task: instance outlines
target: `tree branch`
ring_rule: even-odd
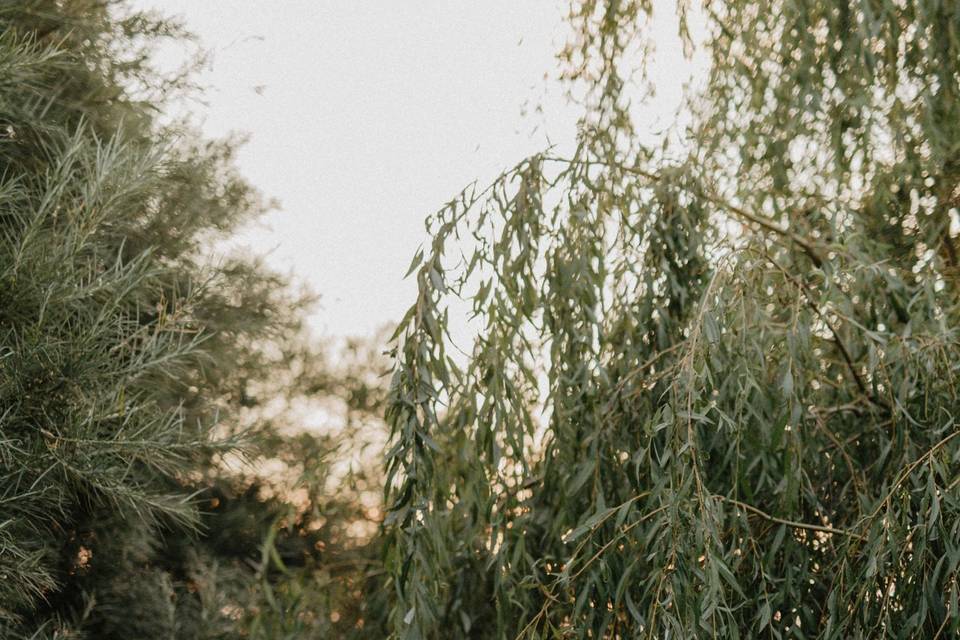
[[[787,239],[798,246],[809,257],[816,267],[820,268],[823,264],[823,260],[812,243],[808,240],[785,227],[777,224],[766,218],[752,213],[723,199],[717,195],[704,189],[699,193],[702,197],[715,206],[726,210],[745,221],[767,230]],[[653,182],[661,181],[662,176],[644,169],[601,161],[580,161],[551,156],[543,160],[562,162],[568,164],[598,165],[615,168],[630,174],[643,177]]]
[[[773,516],[752,505],[721,495],[714,495],[715,499],[731,504],[771,522],[788,526],[792,528],[799,529],[809,530],[845,536],[861,540],[865,538],[859,534],[849,531],[826,526],[789,520]]]

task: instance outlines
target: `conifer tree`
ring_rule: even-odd
[[[0,3],[0,638],[164,639],[314,637],[352,632],[360,615],[353,591],[363,587],[377,547],[349,543],[343,529],[366,516],[345,495],[330,494],[331,457],[340,445],[326,437],[301,433],[295,440],[279,437],[293,416],[266,412],[269,404],[303,395],[345,397],[351,411],[372,415],[381,396],[361,365],[335,371],[304,338],[301,313],[311,300],[252,257],[210,258],[210,246],[268,208],[261,196],[233,169],[234,142],[204,140],[185,123],[163,124],[155,117],[171,100],[191,89],[191,73],[165,77],[150,66],[150,48],[160,39],[190,37],[181,26],[161,17],[135,12],[120,0],[28,0]],[[295,502],[281,489],[265,492],[254,463],[267,457],[283,461],[306,498]],[[228,461],[247,460],[250,472],[231,471]],[[376,626],[376,615],[365,615],[368,631]]]
[[[960,550],[960,430],[957,251],[960,157],[960,4],[938,0],[748,0],[677,2],[682,37],[710,54],[706,85],[685,105],[692,122],[679,144],[641,145],[631,119],[629,79],[639,77],[646,60],[651,0],[585,0],[572,3],[572,41],[562,54],[564,76],[585,95],[576,152],[564,158],[549,150],[525,159],[485,188],[470,187],[430,218],[431,244],[413,260],[419,295],[394,336],[396,361],[387,416],[393,433],[387,465],[387,556],[392,588],[390,629],[396,638],[945,638],[957,635]],[[451,347],[447,312],[456,298],[472,306],[480,330],[465,362]],[[692,42],[686,21],[694,10],[704,16],[706,41]]]

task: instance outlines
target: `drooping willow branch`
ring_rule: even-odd
[[[812,242],[787,228],[777,224],[765,217],[750,212],[724,199],[706,187],[699,190],[698,194],[712,204],[733,214],[742,220],[760,227],[788,240],[799,247],[810,259],[816,267],[821,268],[823,264],[823,259]],[[597,165],[642,177],[654,183],[664,180],[662,175],[639,167],[612,163],[605,161],[577,160],[548,155],[544,160],[571,164],[581,164],[585,166]]]
[[[854,532],[827,526],[801,522],[777,517],[767,513],[760,509],[754,506],[729,497],[719,495],[715,495],[714,499],[727,503],[749,512],[771,522],[784,525],[795,529],[808,530],[844,536],[860,540],[864,540],[863,536]]]

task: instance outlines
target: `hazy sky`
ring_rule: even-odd
[[[578,110],[568,104],[555,80],[555,54],[564,43],[567,0],[384,0],[373,2],[335,0],[136,0],[133,4],[180,16],[212,54],[212,66],[200,79],[208,88],[204,105],[191,105],[209,136],[218,137],[233,131],[247,132],[250,140],[238,156],[241,172],[266,195],[279,200],[283,208],[240,240],[259,252],[270,251],[269,261],[283,271],[290,271],[322,296],[312,324],[322,332],[335,335],[364,334],[399,318],[414,299],[415,285],[401,279],[413,254],[425,238],[422,220],[474,179],[486,180],[552,141],[563,146],[572,144]],[[653,76],[660,89],[646,125],[657,126],[677,105],[685,70],[668,9],[654,27],[663,32]],[[182,49],[162,49],[160,63],[173,68],[194,52]],[[543,113],[524,112],[524,104],[543,106]]]

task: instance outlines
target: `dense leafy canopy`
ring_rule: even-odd
[[[735,0],[678,6],[685,39],[689,15],[701,15],[705,30],[710,66],[705,86],[686,105],[692,122],[680,143],[647,149],[633,130],[627,81],[644,65],[650,0],[583,0],[570,14],[575,35],[563,56],[565,76],[585,96],[577,149],[569,158],[545,152],[524,160],[485,189],[470,188],[428,220],[433,243],[413,261],[419,296],[396,332],[396,363],[387,416],[394,436],[387,457],[387,560],[393,588],[391,627],[397,638],[699,637],[848,638],[946,638],[960,628],[960,431],[958,209],[960,205],[960,4],[943,0]],[[464,359],[451,346],[448,317],[461,299],[471,307],[481,331]]]
[[[338,451],[353,444],[316,433],[288,434],[300,419],[291,407],[305,398],[338,398],[350,425],[370,422],[383,396],[365,350],[354,344],[336,367],[305,339],[300,313],[310,301],[252,257],[211,258],[210,247],[266,208],[260,197],[232,168],[233,143],[204,141],[184,123],[163,124],[154,117],[172,99],[190,88],[190,74],[165,77],[150,67],[150,49],[159,39],[188,37],[176,23],[131,11],[123,2],[102,0],[0,2],[0,638],[194,639],[346,636],[361,620],[369,632],[378,622],[358,601],[378,548],[349,528],[371,520],[360,499],[377,484],[377,477],[335,471]],[[272,477],[267,481],[256,470],[269,460]]]

